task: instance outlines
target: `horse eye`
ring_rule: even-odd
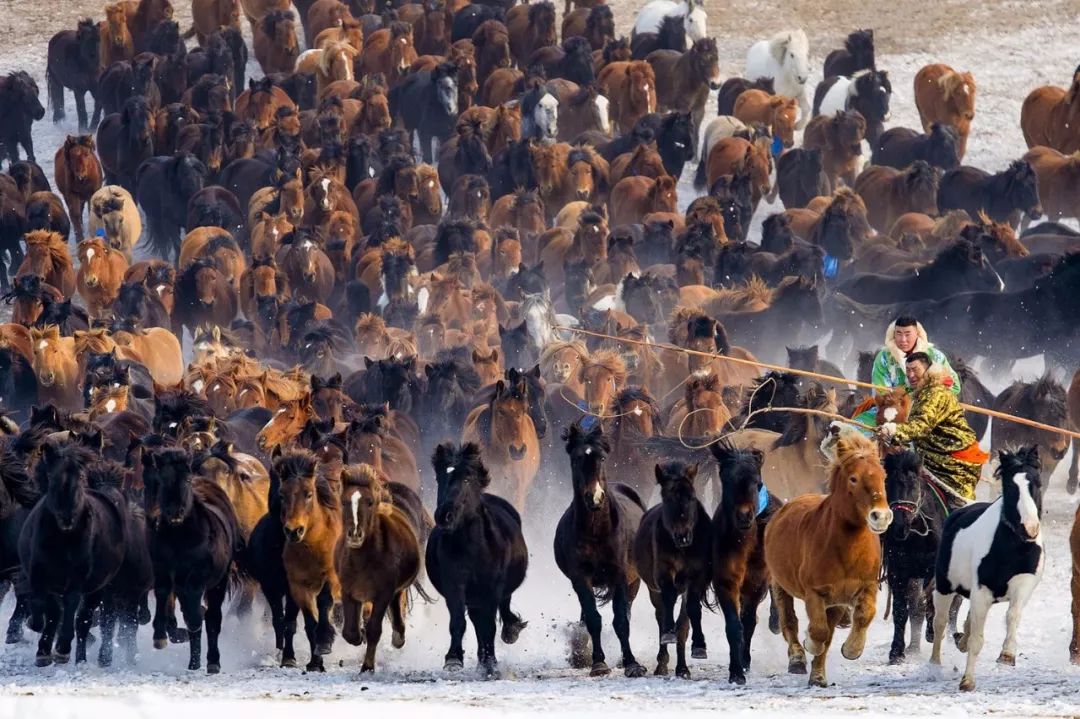
[[[308,492],[305,493],[305,498],[309,500],[313,498],[313,492],[308,491]]]
[[[857,484],[858,479],[854,476],[849,477],[849,482],[853,485]]]

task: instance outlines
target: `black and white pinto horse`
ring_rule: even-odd
[[[989,608],[996,603],[1008,601],[1006,637],[998,662],[1014,666],[1017,649],[1017,632],[1021,613],[1041,577],[1045,560],[1041,527],[1042,489],[1038,448],[1030,445],[1016,452],[1000,451],[997,474],[1002,486],[1002,495],[992,503],[977,503],[957,510],[946,519],[936,566],[934,600],[935,613],[932,663],[940,665],[942,640],[953,595],[958,593],[971,601],[964,633],[954,635],[959,649],[968,653],[965,671],[960,684],[960,691],[975,690],[974,668],[984,642],[984,628]]]

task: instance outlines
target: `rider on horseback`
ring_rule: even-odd
[[[905,370],[906,385],[914,388],[912,408],[906,422],[900,423],[887,421],[876,430],[882,438],[897,444],[911,444],[946,495],[951,509],[964,505],[974,499],[975,487],[980,477],[982,465],[989,457],[979,446],[975,433],[967,423],[961,406],[950,387],[946,385],[944,372],[934,366],[928,353],[916,352],[908,355]]]

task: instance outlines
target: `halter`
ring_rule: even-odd
[[[903,500],[894,501],[889,504],[890,509],[895,512],[905,512],[911,515],[912,524],[917,519],[921,519],[925,531],[918,531],[912,526],[909,531],[921,537],[927,537],[931,531],[930,519],[921,510],[923,495],[923,485],[927,486],[942,509],[945,517],[949,516],[950,510],[942,491],[929,473],[924,470],[919,476],[918,491],[915,501]]]

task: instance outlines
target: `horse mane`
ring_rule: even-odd
[[[116,462],[98,459],[88,465],[86,471],[88,488],[96,490],[112,490],[121,491],[124,485],[128,469]]]
[[[586,357],[588,353],[585,343],[579,340],[561,340],[546,345],[541,352],[539,358],[538,363],[542,366],[551,361],[556,354],[565,349],[572,349],[582,358]]]
[[[41,430],[22,432],[11,445],[0,454],[0,480],[11,499],[21,506],[28,509],[34,505],[40,497],[40,490],[37,484],[30,477],[25,459],[17,454],[16,446],[25,434],[27,439],[34,438],[34,447],[39,446],[48,430]]]
[[[262,31],[268,36],[272,38],[274,34],[277,24],[284,21],[292,21],[296,18],[291,11],[285,10],[273,10],[265,15],[262,19],[261,24]],[[257,93],[257,90],[252,91]]]
[[[622,388],[612,399],[611,413],[618,416],[613,420],[613,428],[619,427],[626,411],[626,406],[634,402],[646,403],[649,408],[654,427],[658,428],[662,426],[662,417],[659,405],[645,387],[634,385]]]
[[[230,446],[227,442],[219,441],[213,444],[210,448],[194,456],[191,463],[192,470],[198,472],[203,463],[212,458],[217,459],[224,463],[231,473],[237,472],[239,465],[238,460],[230,453]]]
[[[806,440],[809,428],[814,420],[813,416],[808,416],[802,413],[792,412],[788,416],[784,429],[773,445],[773,449],[797,444]],[[800,398],[800,404],[810,409],[822,410],[828,408],[832,400],[829,394],[820,383],[814,382],[807,391],[805,399]]]
[[[371,486],[380,487],[385,489],[387,478],[375,467],[366,463],[359,463],[345,466],[341,472],[341,482],[343,487],[358,486]]]
[[[627,372],[624,360],[619,352],[615,350],[601,350],[590,355],[586,355],[582,361],[582,371],[589,369],[598,367],[604,369],[613,375],[616,385],[620,385],[624,383],[627,376]]]
[[[220,249],[226,248],[240,253],[241,251],[235,239],[230,234],[218,234],[212,237],[204,248],[203,252],[212,253]]]
[[[952,71],[944,74],[937,80],[942,93],[942,99],[947,101],[969,82],[974,86],[974,81],[970,72],[961,73],[956,71]]]
[[[850,432],[841,432],[836,441],[834,450],[835,454],[829,465],[830,481],[830,494],[834,491],[846,468],[856,461],[867,461],[879,466],[881,462],[878,449],[877,441],[856,431]]]

